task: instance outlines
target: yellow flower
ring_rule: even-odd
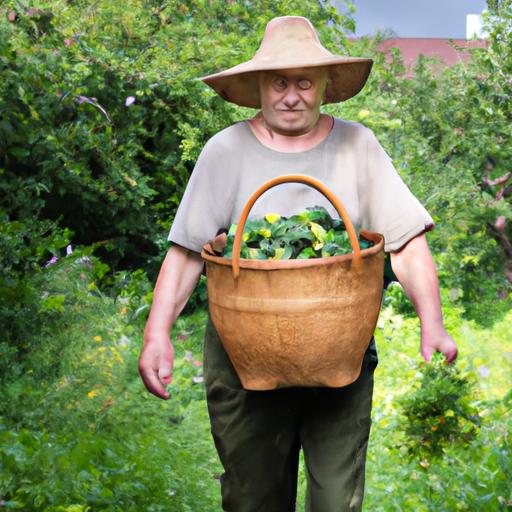
[[[123,315],[127,313],[128,312],[128,308],[125,306],[123,306],[120,310],[121,314],[123,314]]]
[[[244,233],[242,237],[242,239],[245,243],[249,238],[249,233]]]
[[[359,119],[363,119],[369,116],[370,115],[370,111],[365,109],[361,110],[360,110],[358,114]]]
[[[271,231],[268,229],[263,228],[259,230],[258,229],[258,234],[262,235],[265,238],[270,238],[271,236]]]
[[[103,341],[102,340],[101,336],[98,335],[93,337],[94,341],[99,342]]]
[[[274,213],[269,213],[265,215],[265,219],[270,223],[272,224],[281,218],[282,217],[278,214]]]
[[[96,390],[92,390],[87,393],[88,398],[91,399],[95,397],[98,393]]]
[[[124,358],[122,356],[114,347],[110,347],[110,350],[114,357],[117,361],[123,364],[125,364]]]
[[[431,427],[431,430],[436,431],[438,428],[438,426],[434,425]]]

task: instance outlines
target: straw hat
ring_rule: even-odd
[[[260,108],[259,86],[257,76],[257,71],[308,67],[329,66],[330,76],[323,103],[333,103],[347,100],[358,93],[364,86],[372,68],[373,60],[369,58],[349,57],[336,56],[322,46],[315,29],[308,19],[300,16],[285,16],[272,19],[267,25],[259,48],[252,59],[221,72],[199,78],[217,92],[223,99],[242,106]]]

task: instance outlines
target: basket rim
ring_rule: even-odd
[[[270,259],[266,260],[246,259],[240,258],[240,268],[244,268],[256,270],[268,270],[291,269],[333,264],[352,260],[353,252],[346,254],[319,258],[301,259],[275,260]],[[376,244],[372,247],[361,250],[361,258],[364,259],[384,251],[384,237],[381,233],[372,232],[361,229],[360,234]],[[208,254],[203,247],[201,251],[201,256],[205,261],[222,265],[232,267],[232,259]]]

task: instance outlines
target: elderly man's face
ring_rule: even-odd
[[[277,133],[290,136],[301,135],[310,131],[317,123],[328,77],[328,69],[324,67],[311,67],[269,71],[263,71],[259,73],[259,79],[261,106],[262,115],[268,126]]]

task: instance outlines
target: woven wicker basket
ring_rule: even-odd
[[[380,308],[383,288],[384,240],[381,234],[361,230],[361,235],[374,242],[374,246],[361,251],[354,227],[343,206],[334,194],[319,181],[306,175],[297,174],[277,177],[264,184],[250,197],[240,217],[234,241],[232,260],[208,253],[205,246],[201,254],[205,261],[210,314],[225,349],[245,390],[265,390],[293,386],[317,386],[342,387],[354,382],[360,374],[363,357],[374,332]],[[267,190],[277,185],[289,182],[298,182],[314,187],[328,198],[344,221],[353,250],[350,254],[323,258],[280,260],[260,260],[240,259],[240,242],[248,215],[255,201]]]

